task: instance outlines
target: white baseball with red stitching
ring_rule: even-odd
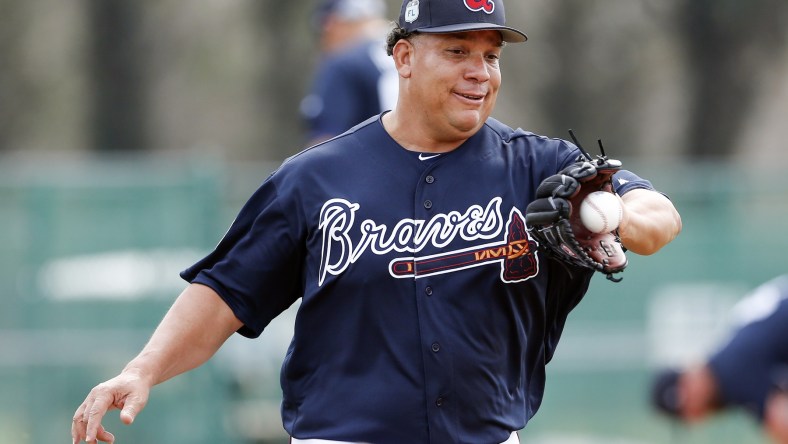
[[[584,226],[590,231],[596,233],[604,233],[613,231],[619,227],[623,214],[623,210],[619,198],[613,193],[602,191],[598,191],[589,194],[582,202],[580,208],[580,218]]]

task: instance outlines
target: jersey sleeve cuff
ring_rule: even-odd
[[[241,302],[229,296],[229,292],[218,282],[202,272],[189,282],[191,283],[204,285],[214,290],[230,308],[234,314],[244,325],[236,332],[248,338],[256,338],[262,333],[262,329],[257,329],[250,326],[253,325],[252,318],[248,310],[243,306]]]

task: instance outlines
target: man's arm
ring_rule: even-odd
[[[624,206],[624,211],[622,221],[619,227],[619,235],[624,246],[629,250],[637,254],[648,255],[655,253],[674,239],[680,233],[682,226],[681,217],[672,203],[668,198],[657,192],[644,189],[634,189],[621,196]]]
[[[74,444],[83,440],[92,444],[98,440],[113,442],[115,438],[101,426],[101,421],[106,412],[112,409],[121,409],[120,417],[124,423],[130,424],[146,404],[150,390],[153,386],[201,365],[209,359],[219,348],[242,324],[216,292],[207,286],[193,284],[188,286],[171,307],[139,355],[129,362],[119,375],[93,388],[85,400],[76,411],[72,425],[72,436]]]
[[[788,392],[776,390],[768,397],[765,411],[764,426],[768,435],[773,439],[775,443],[788,443]]]

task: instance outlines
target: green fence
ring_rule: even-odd
[[[114,375],[141,347],[183,285],[176,274],[215,245],[246,198],[276,165],[184,164],[157,159],[115,160],[80,162],[33,162],[0,165],[0,418],[0,442],[67,442],[72,412],[93,385]],[[750,288],[786,270],[780,254],[788,248],[788,237],[780,230],[788,208],[788,178],[767,172],[735,172],[740,179],[734,185],[727,180],[733,168],[725,165],[643,165],[631,167],[670,195],[683,215],[684,233],[672,244],[651,258],[630,255],[630,265],[618,285],[597,276],[586,299],[572,315],[554,361],[548,368],[547,394],[542,409],[521,436],[528,443],[765,443],[751,419],[735,412],[690,429],[676,427],[654,414],[648,404],[648,380],[656,367],[701,356],[724,332],[727,309]],[[254,342],[234,337],[208,365],[156,387],[149,405],[132,427],[121,426],[114,411],[106,422],[121,443],[286,443],[278,416],[278,366],[287,345],[292,309]]]
[[[0,165],[0,392],[0,442],[68,442],[71,414],[93,385],[114,375],[142,346],[184,283],[179,281],[176,271],[214,245],[221,226],[227,223],[222,210],[222,183],[216,168],[151,160],[60,161],[28,162]],[[224,434],[224,413],[232,396],[233,381],[210,365],[176,381],[160,386],[135,428],[113,426],[120,442],[188,442],[199,443],[234,442]],[[119,424],[116,411],[108,424]]]

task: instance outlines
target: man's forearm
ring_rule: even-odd
[[[223,343],[242,325],[222,299],[211,288],[198,284],[194,284],[187,287],[177,299],[154,332],[150,339],[138,356],[131,360],[124,369],[124,373],[135,374],[153,386],[201,365],[211,358]]]
[[[655,253],[674,239],[680,233],[682,226],[681,218],[670,200],[661,194],[650,190],[635,189],[622,196],[625,207],[625,216],[619,230],[622,243],[628,250],[641,255],[649,255]]]

